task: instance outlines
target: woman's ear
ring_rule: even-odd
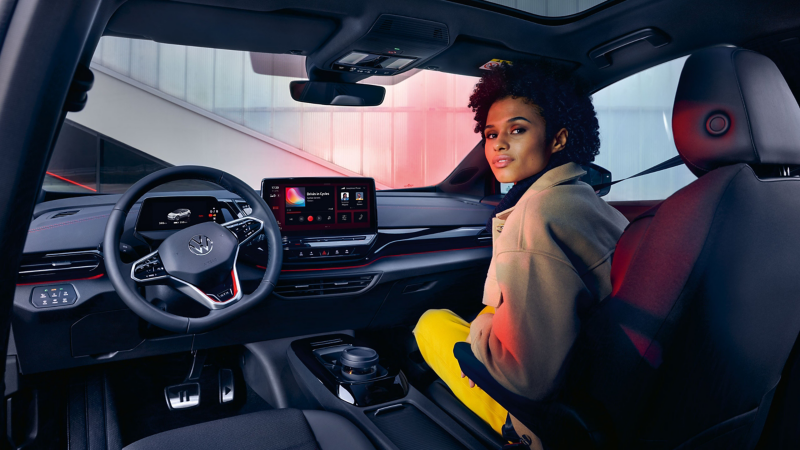
[[[555,153],[563,150],[566,146],[567,141],[569,132],[566,128],[561,128],[557,133],[551,143],[551,153]]]

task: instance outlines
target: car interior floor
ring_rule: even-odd
[[[272,406],[246,385],[240,363],[242,357],[240,348],[228,347],[208,352],[198,378],[188,381],[199,384],[201,402],[196,407],[182,409],[172,409],[168,406],[165,388],[186,383],[194,358],[190,352],[148,358],[145,365],[138,361],[126,361],[109,364],[101,368],[81,368],[62,373],[57,378],[50,372],[27,377],[26,384],[37,388],[27,390],[29,403],[19,396],[21,408],[27,408],[39,418],[34,434],[47,439],[35,439],[31,448],[78,448],[119,449],[143,438],[168,430],[238,415],[271,409]],[[222,404],[221,371],[229,370],[233,380],[233,399]],[[31,432],[30,427],[23,422],[13,428],[23,434]],[[16,442],[25,442],[26,436],[16,436]]]

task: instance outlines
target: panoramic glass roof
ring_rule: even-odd
[[[603,3],[608,0],[478,0],[487,3],[491,3],[504,6],[540,16],[549,17],[561,17],[573,15],[584,11]]]

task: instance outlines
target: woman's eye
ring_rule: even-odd
[[[523,128],[515,128],[517,129],[513,129],[511,133],[514,134],[521,134],[525,132],[526,130]]]
[[[497,135],[497,134],[493,132],[485,135],[486,139],[494,139]]]

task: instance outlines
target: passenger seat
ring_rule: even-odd
[[[676,95],[673,116],[673,135],[679,154],[698,179],[630,223],[617,245],[611,272],[613,292],[583,323],[582,333],[574,347],[561,391],[546,401],[534,402],[517,397],[490,381],[479,380],[480,371],[471,372],[469,348],[457,344],[456,353],[466,374],[538,435],[550,448],[653,448],[752,449],[757,444],[782,373],[800,331],[800,187],[800,178],[790,175],[791,168],[800,164],[800,107],[775,64],[764,56],[741,48],[717,47],[696,52],[685,63]]]

